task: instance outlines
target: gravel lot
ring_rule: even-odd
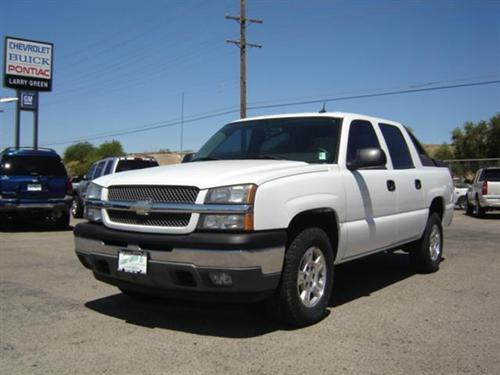
[[[0,374],[96,373],[177,374],[344,374],[500,374],[500,214],[489,214],[487,220],[471,218],[456,210],[453,224],[445,232],[445,259],[438,274],[416,275],[409,272],[407,255],[398,253],[377,255],[338,267],[330,313],[322,322],[304,329],[291,330],[268,321],[257,307],[155,300],[140,303],[130,300],[113,287],[95,281],[90,271],[83,268],[74,254],[72,231],[59,232],[42,225],[31,227],[12,226],[0,231]]]

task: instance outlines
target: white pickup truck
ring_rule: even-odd
[[[465,207],[467,215],[474,215],[479,218],[483,217],[487,211],[496,210],[500,210],[500,167],[491,167],[487,168],[482,168],[477,171],[472,185],[467,190]]]
[[[83,265],[92,270],[97,279],[116,286],[131,297],[153,294],[189,298],[236,298],[246,301],[266,300],[273,314],[291,325],[300,326],[313,323],[323,318],[331,294],[335,265],[382,251],[398,249],[407,250],[416,272],[437,272],[443,251],[443,225],[451,224],[454,205],[452,180],[448,169],[429,158],[414,136],[399,123],[362,115],[335,112],[270,116],[240,120],[224,126],[198,152],[192,162],[109,175],[95,180],[88,189],[85,215],[89,222],[77,225],[74,232],[77,255]]]

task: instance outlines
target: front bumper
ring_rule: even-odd
[[[65,198],[51,199],[40,200],[22,199],[0,199],[0,213],[23,213],[37,211],[50,211],[59,213],[68,210],[71,206],[73,198],[70,196],[66,196]]]
[[[285,230],[248,233],[194,233],[182,235],[148,234],[113,230],[97,224],[84,223],[75,226],[75,241],[76,253],[83,265],[92,270],[97,279],[122,288],[138,291],[148,294],[172,295],[184,298],[200,298],[218,296],[240,296],[243,300],[256,299],[270,295],[278,286],[284,259],[286,236]],[[147,275],[125,273],[118,270],[118,250],[140,250],[148,255]],[[225,272],[232,277],[232,286],[216,286],[210,279],[210,272]]]

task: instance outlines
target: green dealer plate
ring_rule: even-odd
[[[137,251],[132,251],[118,250],[118,271],[137,274],[147,274],[147,254],[143,252]]]

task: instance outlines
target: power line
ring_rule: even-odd
[[[328,98],[319,99],[276,104],[253,106],[249,107],[248,110],[262,109],[275,108],[291,106],[321,103],[327,102],[349,100],[376,97],[396,95],[411,93],[442,90],[466,87],[489,85],[500,83],[500,80],[490,80],[492,81],[487,81],[467,83],[434,87],[430,87],[416,88],[403,90],[391,91],[380,93],[365,94],[348,96]]]
[[[66,144],[81,140],[94,140],[106,138],[127,135],[147,131],[163,128],[170,127],[181,124],[181,121],[176,121],[158,125],[132,130],[119,132],[109,135],[103,136],[87,137],[83,137],[69,141],[65,141],[56,143],[48,143],[43,146],[52,146]],[[209,115],[196,117],[189,120],[184,120],[183,123],[185,124],[199,121],[212,118],[219,117],[230,114],[237,113],[238,111],[237,109],[224,112],[220,112]]]
[[[285,103],[262,105],[257,105],[248,107],[249,110],[253,110],[275,108],[311,104],[348,100],[360,99],[374,97],[397,95],[421,92],[444,90],[467,87],[490,85],[500,83],[500,80],[490,80],[488,81],[483,81],[433,87],[425,87],[388,91],[380,93],[363,94],[359,95],[343,96],[303,101],[298,101]],[[121,131],[104,135],[103,134],[87,137],[82,137],[46,144],[43,146],[51,146],[67,144],[82,140],[93,140],[126,135],[138,133],[163,128],[170,127],[181,124],[181,121],[180,120],[170,121],[159,122],[148,125]],[[223,111],[198,115],[194,115],[189,120],[184,120],[184,124],[188,123],[192,123],[212,118],[220,117],[238,112],[238,109],[228,109]]]

